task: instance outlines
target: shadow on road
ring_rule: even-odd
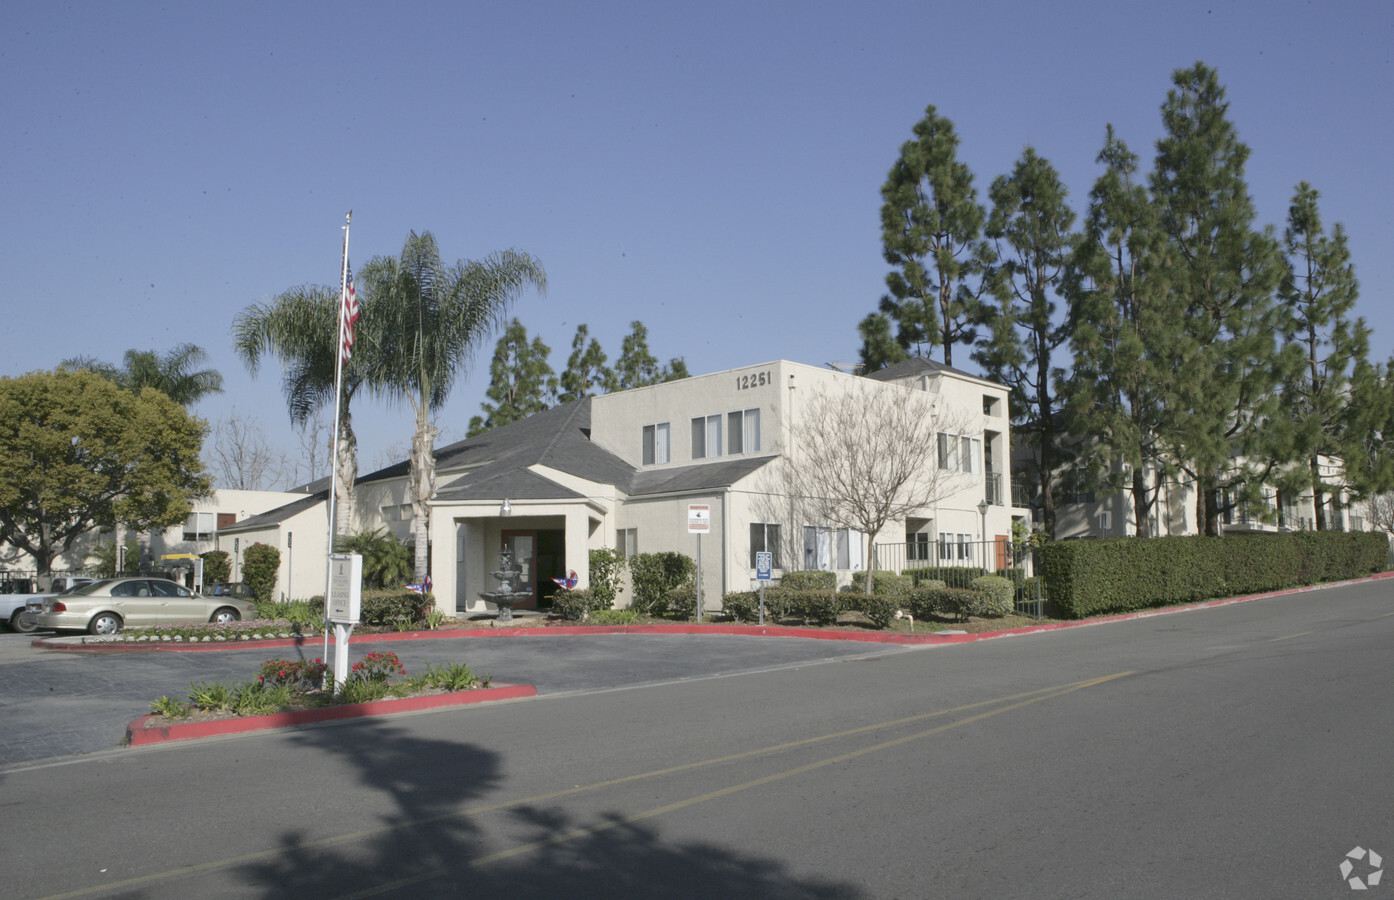
[[[468,744],[416,738],[380,720],[357,726],[350,741],[342,729],[316,729],[300,734],[299,742],[354,766],[362,785],[379,790],[393,800],[393,811],[371,820],[337,823],[334,832],[363,835],[343,842],[315,843],[305,830],[280,834],[280,853],[239,866],[230,873],[243,890],[263,896],[504,897],[525,898],[647,896],[683,897],[854,898],[863,895],[853,884],[798,878],[779,862],[704,842],[669,843],[653,824],[626,822],[622,813],[604,813],[589,821],[577,821],[558,808],[518,806],[464,817],[460,811],[502,800],[493,792],[501,786],[500,755]],[[496,857],[517,847],[531,847],[516,855]],[[488,853],[497,858],[478,861]]]

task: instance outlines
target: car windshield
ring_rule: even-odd
[[[105,586],[112,583],[112,579],[105,579],[74,586],[67,591],[63,592],[64,594],[87,595],[91,594]]]

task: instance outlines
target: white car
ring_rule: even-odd
[[[32,612],[45,601],[81,585],[95,582],[93,578],[77,576],[60,576],[53,579],[48,592],[29,594],[0,594],[0,621],[4,622],[12,631],[26,633],[34,631],[37,626],[31,615],[25,615],[26,607]]]

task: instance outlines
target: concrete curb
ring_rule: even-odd
[[[1153,617],[1394,578],[1394,570],[1362,578],[1174,606],[1152,608],[1108,616],[977,633],[957,633],[895,634],[770,625],[671,623],[635,625],[576,625],[533,627],[526,626],[365,634],[353,636],[352,643],[461,638],[465,639],[582,634],[720,634],[850,641],[902,645],[929,645],[962,643]],[[202,643],[79,643],[70,638],[38,638],[30,646],[50,650],[192,652],[319,645],[325,640],[322,635],[308,638]]]
[[[155,726],[149,723],[165,717],[150,715],[133,720],[127,727],[124,743],[129,746],[144,746],[169,742],[284,728],[330,721],[344,720],[523,698],[536,696],[538,690],[533,685],[500,685],[491,687],[436,695],[330,706],[314,709],[289,711],[267,715]]]

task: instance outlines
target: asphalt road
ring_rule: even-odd
[[[253,897],[1349,897],[1339,866],[1358,847],[1350,872],[1378,894],[1367,850],[1394,855],[1394,815],[1388,781],[1393,733],[1394,585],[1385,581],[1121,623],[932,649],[879,650],[833,661],[791,660],[721,677],[696,677],[622,690],[577,688],[522,701],[304,730],[117,752],[0,770],[5,809],[0,864],[6,896]],[[666,659],[678,644],[669,638],[625,636],[618,649]]]

